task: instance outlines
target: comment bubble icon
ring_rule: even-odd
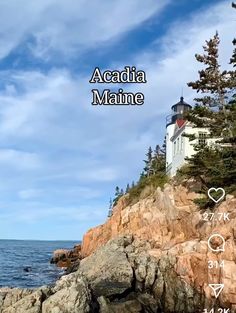
[[[224,252],[225,250],[225,239],[219,234],[214,234],[210,236],[208,240],[208,246],[211,251],[216,252]]]

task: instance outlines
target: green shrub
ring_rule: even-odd
[[[146,189],[144,188],[150,187],[150,189],[148,191],[150,195],[152,192],[152,190],[154,190],[158,187],[159,187],[163,188],[166,183],[168,182],[168,178],[165,174],[161,173],[157,173],[157,174],[147,177],[141,177],[141,178],[138,183],[129,190],[129,201],[128,199],[129,204],[133,204],[139,201],[140,199],[141,193]]]

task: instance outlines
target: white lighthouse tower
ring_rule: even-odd
[[[181,97],[179,102],[173,105],[171,109],[172,109],[172,113],[166,117],[166,171],[168,175],[173,176],[175,175],[177,166],[173,163],[175,155],[176,155],[177,146],[177,144],[180,151],[183,144],[184,143],[180,141],[173,141],[174,135],[176,135],[181,128],[185,125],[184,117],[184,113],[192,109],[191,105],[190,105],[185,102],[183,97]],[[182,141],[185,139],[181,138]]]

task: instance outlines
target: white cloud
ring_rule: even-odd
[[[18,196],[23,200],[29,200],[27,199],[37,198],[42,195],[42,190],[38,189],[24,189],[26,190],[21,190],[18,192]]]
[[[70,207],[44,207],[36,206],[38,207],[27,208],[15,210],[11,210],[11,212],[0,213],[0,221],[8,222],[8,221],[20,223],[29,223],[29,224],[47,220],[48,218],[66,222],[76,221],[81,223],[83,222],[87,222],[91,221],[91,215],[95,219],[104,218],[104,208],[98,208],[86,206]]]
[[[0,136],[5,136],[11,134],[16,135],[32,135],[39,124],[44,128],[45,123],[50,122],[51,115],[56,116],[58,111],[60,115],[61,103],[65,107],[70,105],[69,103],[75,100],[78,94],[76,82],[73,81],[67,71],[61,70],[63,71],[51,71],[49,75],[45,75],[39,72],[22,72],[24,71],[5,73],[6,76],[14,87],[14,92],[9,94],[9,92],[3,92],[0,96],[1,105],[0,106],[2,121],[0,126],[1,132]],[[6,87],[8,91],[9,84],[7,82]],[[20,90],[16,92],[18,86]]]
[[[102,167],[98,165],[97,166],[91,169],[88,169],[88,171],[83,171],[83,172],[78,174],[78,178],[83,181],[101,182],[114,182],[115,180],[120,178],[120,173],[115,169],[114,168]]]
[[[11,167],[15,169],[28,170],[38,169],[40,167],[41,163],[39,158],[37,154],[28,152],[11,149],[0,149],[0,166],[4,167],[7,166]]]
[[[183,20],[171,24],[168,32],[163,38],[159,39],[151,46],[149,50],[137,56],[135,62],[139,68],[143,68],[146,70],[148,83],[142,89],[146,97],[146,110],[142,111],[143,118],[162,113],[166,114],[170,109],[171,105],[178,101],[178,96],[180,96],[182,87],[184,87],[184,93],[186,100],[192,103],[195,95],[193,91],[187,87],[187,83],[198,78],[198,70],[203,66],[196,61],[194,57],[196,53],[203,53],[202,45],[208,40],[218,31],[221,39],[220,50],[220,61],[224,69],[228,68],[233,49],[232,41],[235,36],[235,13],[230,4],[224,1],[203,11],[195,12],[191,17],[187,17]],[[134,91],[140,89],[139,86],[133,86]]]
[[[9,80],[15,87],[12,93],[3,93],[0,97],[1,108],[0,137],[7,138],[14,143],[33,141],[45,156],[45,176],[59,176],[71,177],[79,181],[94,182],[98,181],[115,183],[120,179],[127,179],[140,168],[146,147],[160,142],[164,134],[164,116],[168,114],[172,104],[176,102],[183,86],[189,81],[196,78],[199,66],[194,58],[195,52],[200,52],[203,42],[214,34],[217,28],[222,38],[221,57],[226,64],[231,52],[231,41],[234,35],[233,27],[234,23],[232,9],[224,3],[211,8],[207,11],[194,15],[184,22],[175,23],[165,37],[144,53],[137,55],[134,64],[146,70],[148,83],[144,85],[137,85],[125,88],[126,90],[141,91],[145,94],[146,101],[144,107],[124,108],[94,107],[90,105],[91,99],[91,86],[88,82],[90,74],[86,77],[73,76],[66,70],[53,70],[47,74],[36,72],[23,72],[11,73]],[[184,91],[187,101],[192,102],[193,92],[185,87]],[[125,65],[118,64],[117,68],[121,68]],[[17,86],[21,86],[18,92]],[[130,172],[124,169],[129,168]],[[202,23],[197,22],[201,19]]]
[[[77,198],[81,200],[81,199],[90,200],[99,198],[102,194],[101,190],[100,190],[96,188],[88,187],[80,185],[80,186],[75,185],[75,186],[71,185],[67,188],[63,188],[59,186],[50,186],[50,194],[51,198],[57,199],[60,198],[60,199],[64,197],[64,199]],[[43,189],[29,188],[31,189],[27,189],[19,190],[17,193],[19,198],[23,200],[28,200],[32,201],[39,200],[39,201],[46,198],[48,190],[47,189]]]
[[[82,199],[90,200],[100,198],[103,194],[104,193],[100,190],[96,188],[89,187],[83,186],[76,186],[74,187],[70,187],[69,189],[64,191],[66,197],[74,197]],[[63,192],[63,191],[57,190],[56,192],[60,193]]]
[[[33,40],[30,45],[33,52],[37,57],[50,58],[52,53],[58,53],[67,55],[78,53],[91,47],[95,47],[100,43],[109,41],[122,34],[130,30],[161,10],[170,0],[148,0],[144,1],[140,0],[123,0],[115,1],[105,0],[101,1],[95,0],[91,1],[79,0],[46,0],[36,1],[24,0],[20,1],[14,0],[9,0],[0,2],[0,27],[1,31],[0,42],[0,58],[4,57],[17,46],[29,37]]]
[[[164,38],[159,39],[144,52],[137,54],[132,64],[147,71],[147,85],[125,86],[124,90],[140,91],[145,94],[145,104],[141,107],[91,107],[91,87],[88,83],[91,73],[86,76],[74,76],[66,69],[51,70],[47,74],[35,71],[27,72],[22,71],[1,73],[2,82],[6,87],[0,94],[0,141],[2,149],[0,153],[0,166],[1,180],[4,184],[0,191],[9,198],[15,193],[27,202],[37,197],[37,190],[42,190],[40,201],[45,205],[27,209],[17,208],[13,215],[22,215],[21,219],[30,221],[45,220],[49,217],[61,216],[68,219],[73,215],[79,220],[90,221],[96,205],[89,209],[83,203],[105,194],[109,198],[108,191],[115,185],[131,181],[141,169],[145,150],[150,145],[155,145],[163,139],[165,128],[165,117],[169,112],[171,105],[177,101],[183,87],[189,81],[196,79],[199,66],[194,58],[194,53],[202,51],[202,43],[218,30],[222,38],[221,55],[224,65],[228,62],[232,49],[231,42],[234,36],[235,23],[234,12],[227,3],[223,2],[171,26]],[[89,19],[94,19],[95,12],[91,10],[91,16],[85,16],[84,30],[88,28],[88,39],[85,32],[77,35],[77,31],[80,27],[82,12],[78,12],[78,20],[74,21],[77,11],[72,12],[70,6],[64,8],[62,1],[58,2],[58,13],[54,1],[43,1],[30,4],[40,6],[43,15],[42,22],[46,21],[45,28],[41,29],[35,26],[39,22],[29,22],[25,32],[27,33],[29,25],[34,25],[30,31],[38,36],[38,45],[33,52],[43,55],[51,55],[50,46],[64,53],[69,53],[80,46],[90,47],[96,41],[109,40],[133,27],[158,10],[152,1],[133,1],[125,3],[128,7],[124,17],[125,24],[118,23],[117,29],[111,27],[112,18],[121,11],[109,12],[109,20],[102,20],[102,9],[98,10],[99,27],[92,32],[96,19],[89,25]],[[25,172],[22,178],[17,175],[17,171],[3,174],[6,165],[14,169],[22,168]],[[127,21],[132,7],[141,14],[133,21]],[[192,103],[194,93],[186,87],[184,91],[186,100]],[[17,39],[9,37],[8,41],[21,42],[24,34],[17,34]],[[101,222],[104,215],[104,210],[98,210],[97,217]],[[63,24],[60,34],[54,34],[59,23]],[[28,169],[38,169],[37,174],[29,175]],[[55,18],[49,23],[50,12],[54,12]],[[114,68],[123,68],[125,64],[113,64]],[[90,2],[86,1],[83,10],[88,10]],[[0,209],[4,209],[4,201],[1,200]],[[13,216],[4,215],[9,222]],[[70,29],[72,34],[65,39],[66,35]],[[107,23],[109,29],[101,30]],[[78,206],[70,203],[78,200]],[[58,204],[63,198],[66,203]],[[10,0],[9,6],[16,3]],[[2,51],[0,47],[0,54],[9,53]],[[34,153],[28,152],[33,147]],[[56,202],[50,207],[48,203]]]

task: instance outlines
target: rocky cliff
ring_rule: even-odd
[[[159,188],[153,193],[146,197],[144,191],[141,199],[135,205],[127,205],[127,196],[121,198],[114,210],[113,216],[104,224],[88,231],[84,236],[82,244],[82,254],[84,258],[89,255],[99,247],[111,239],[121,235],[131,234],[143,240],[152,242],[155,248],[162,250],[168,249],[171,247],[188,240],[199,237],[199,231],[196,227],[201,218],[201,215],[193,200],[198,197],[195,193],[190,193],[182,186],[174,188],[170,185],[166,185],[163,191]]]
[[[192,313],[201,312],[205,309],[229,308],[231,313],[236,312],[236,199],[228,195],[225,201],[215,207],[214,211],[201,212],[192,201],[199,196],[186,190],[183,186],[174,187],[166,184],[164,190],[158,189],[148,196],[144,192],[141,200],[132,205],[127,205],[127,200],[124,196],[115,208],[113,216],[104,224],[88,231],[85,235],[82,243],[81,254],[83,259],[80,263],[76,272],[63,277],[52,287],[44,287],[34,290],[4,289],[0,290],[0,313],[35,313],[112,312],[134,313],[139,312],[179,312]],[[208,239],[213,234],[219,234],[225,239],[225,249],[221,252],[215,252],[208,248]],[[224,288],[217,299],[208,284],[224,284]],[[217,249],[221,244],[218,238],[214,238],[211,242],[213,248]],[[229,213],[228,218],[224,219],[224,213]]]

